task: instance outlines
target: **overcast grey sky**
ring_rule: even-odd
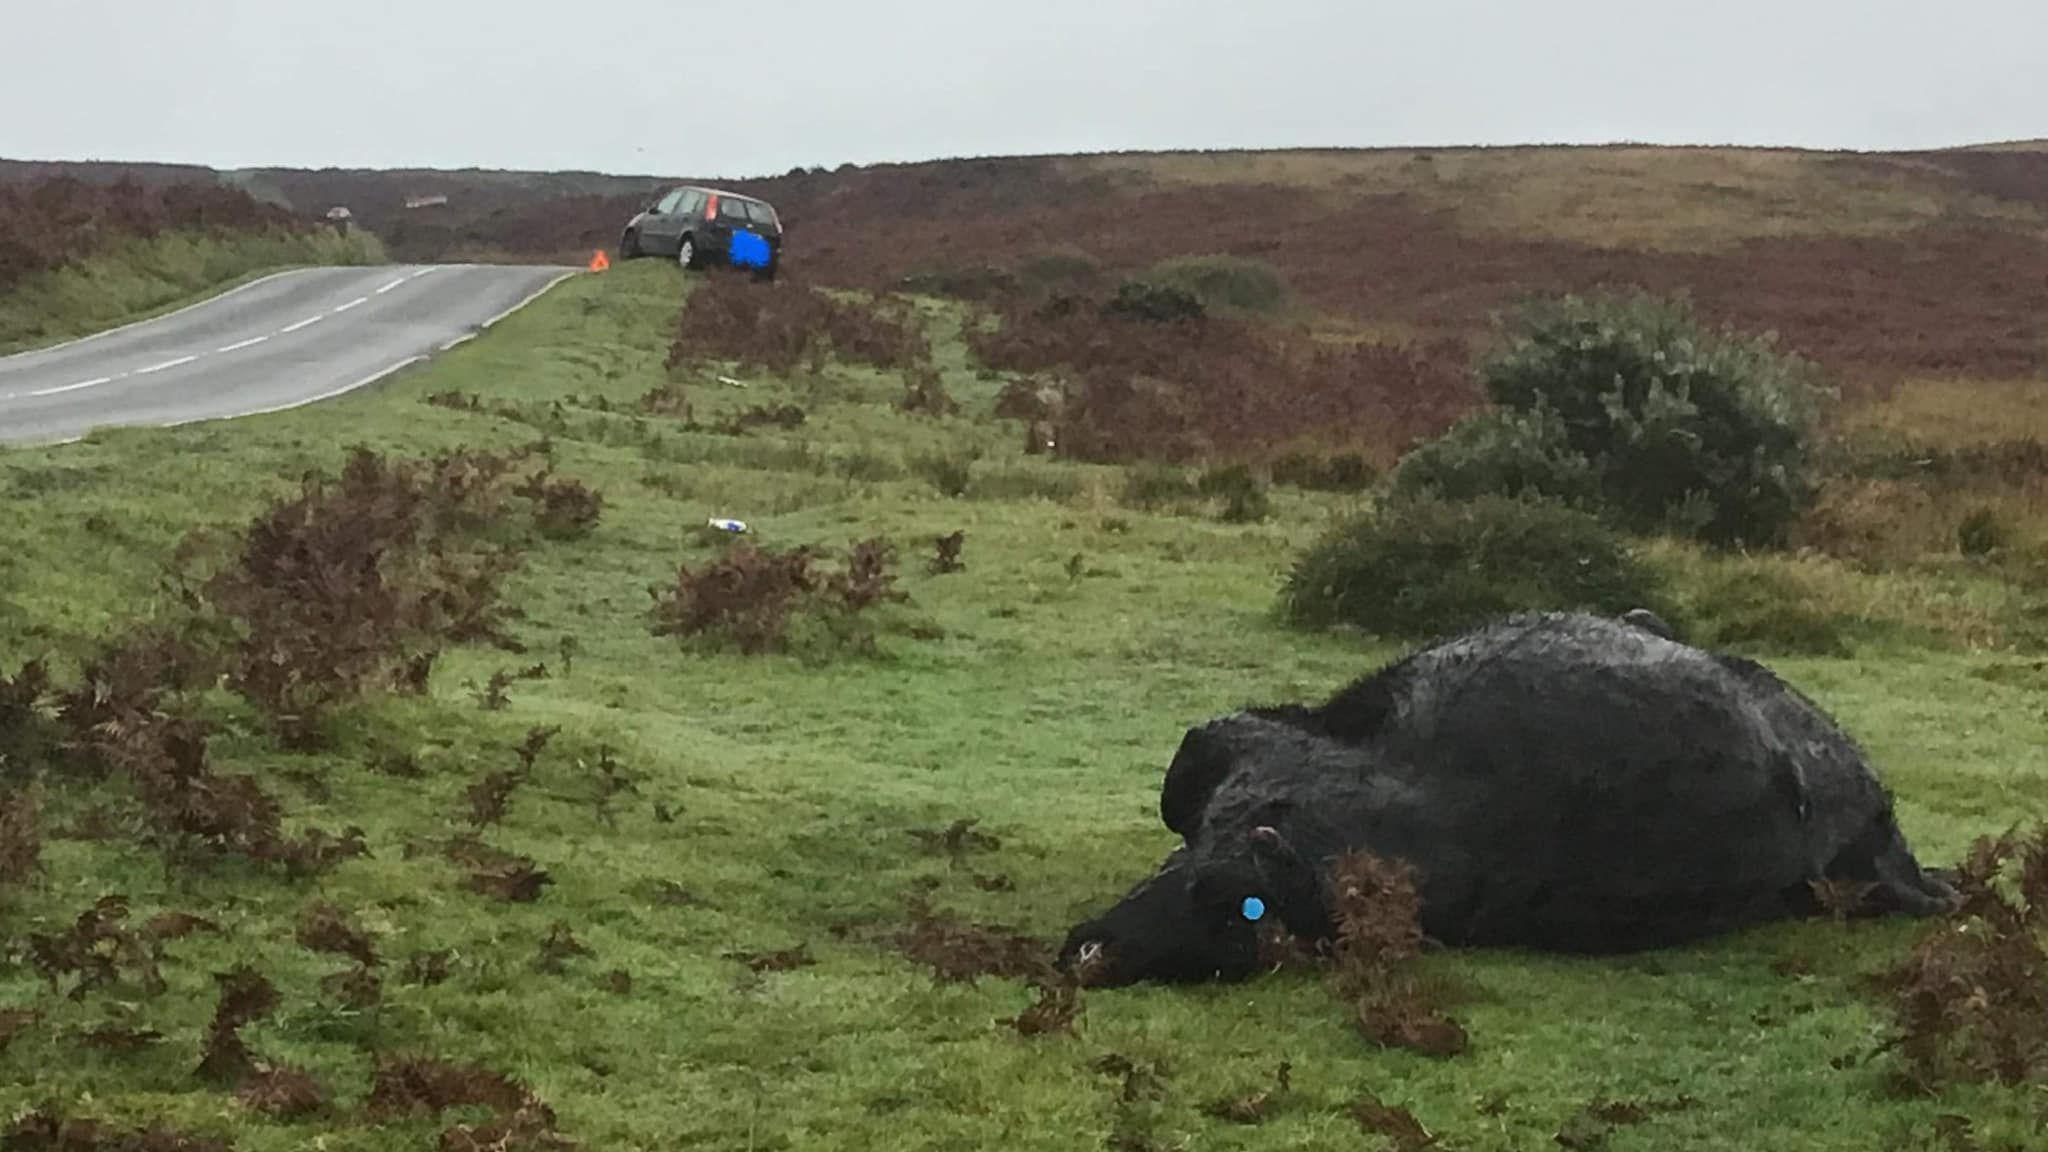
[[[222,166],[473,166],[752,176],[810,164],[1112,149],[1485,144],[1630,140],[1890,149],[2048,136],[2048,0],[1726,0],[1677,4],[1655,0],[1183,0],[1030,0],[992,5],[966,0],[412,0],[0,0],[0,31],[11,42],[0,71],[0,157],[184,161]]]

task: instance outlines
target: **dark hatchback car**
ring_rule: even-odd
[[[773,279],[781,260],[783,227],[773,207],[762,200],[709,188],[686,186],[673,189],[627,224],[619,244],[622,259],[650,256],[674,257],[686,268],[701,268],[716,263],[749,268],[762,278]]]

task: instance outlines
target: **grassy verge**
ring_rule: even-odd
[[[296,266],[377,263],[384,255],[376,238],[360,232],[344,237],[328,230],[302,234],[275,232],[208,235],[173,233],[121,242],[80,263],[33,276],[0,297],[0,356],[58,343],[169,312],[265,274]]]
[[[1449,1062],[1368,1048],[1314,978],[1290,974],[1231,987],[1092,992],[1078,1034],[1027,1039],[1000,1023],[1032,1002],[1015,980],[939,986],[888,943],[912,900],[1050,940],[1152,869],[1172,840],[1155,815],[1159,776],[1186,726],[1251,701],[1318,697],[1391,654],[1348,638],[1288,632],[1271,611],[1285,567],[1353,498],[1278,492],[1272,520],[1243,526],[1136,511],[1118,503],[1122,472],[1024,457],[1015,425],[988,418],[999,383],[976,379],[940,310],[938,362],[961,415],[930,418],[895,411],[896,380],[836,366],[814,380],[686,378],[698,425],[751,406],[802,404],[803,426],[727,437],[626,413],[664,374],[678,274],[652,262],[570,281],[478,342],[370,391],[291,413],[184,429],[111,431],[72,446],[1,453],[0,668],[48,651],[67,670],[95,638],[169,610],[159,575],[189,529],[237,529],[309,467],[333,471],[354,442],[405,455],[553,439],[559,471],[603,491],[605,519],[584,541],[536,544],[510,587],[529,657],[468,648],[444,656],[425,699],[379,698],[345,712],[329,752],[290,755],[229,704],[215,763],[271,782],[296,822],[364,828],[372,854],[313,881],[291,882],[236,865],[182,866],[122,840],[49,839],[40,878],[0,897],[8,942],[0,1006],[40,1012],[0,1053],[0,1116],[41,1102],[122,1121],[161,1118],[253,1150],[432,1148],[437,1125],[420,1117],[379,1128],[360,1118],[376,1054],[415,1052],[485,1065],[527,1081],[585,1148],[1025,1149],[1361,1147],[1347,1104],[1369,1089],[1460,1149],[1551,1149],[1594,1100],[1694,1101],[1606,1136],[1611,1150],[1928,1148],[1940,1115],[1967,1114],[1984,1148],[2033,1139],[2039,1103],[2024,1092],[1960,1088],[1939,1099],[1888,1096],[1882,1020],[1852,985],[1900,953],[1913,924],[1777,925],[1699,947],[1604,961],[1477,951],[1431,957],[1428,971],[1454,988],[1473,1050]],[[2048,812],[2048,734],[2038,669],[2012,659],[1897,643],[1877,659],[1772,661],[1862,738],[1899,794],[1902,823],[1926,859],[1955,859],[1975,835]],[[900,543],[909,604],[892,610],[874,655],[744,657],[695,653],[648,633],[649,588],[714,553],[697,529],[711,516],[746,518],[766,543],[836,547],[880,533]],[[164,995],[55,996],[22,957],[26,934],[54,932],[107,892],[130,897],[137,921],[169,909],[205,914],[224,930],[167,946]],[[192,1076],[223,970],[254,964],[283,994],[277,1013],[243,1031],[256,1053],[305,1068],[336,1095],[337,1113],[289,1124],[264,1120]],[[464,832],[465,791],[538,725],[562,728],[491,842],[537,860],[556,880],[536,904],[501,904],[462,889],[458,869],[405,846]],[[340,904],[374,937],[386,969],[382,1004],[360,1011],[320,987],[342,964],[292,942],[301,911],[318,899]],[[1230,1124],[1201,1106],[1266,1087],[1287,1060],[1293,1089],[1263,1124]],[[504,710],[481,710],[471,686],[540,658],[553,677],[514,685]],[[1095,1069],[1110,1054],[1158,1071],[1157,1097],[1122,1100],[1120,1078]],[[592,768],[604,746],[636,781],[602,819]],[[918,835],[970,818],[994,838],[949,857]],[[729,956],[803,945],[814,964],[758,973]],[[932,540],[964,529],[963,573],[926,573]],[[546,970],[534,960],[558,922],[591,950]],[[417,986],[401,976],[412,954],[448,952],[448,980]],[[444,391],[474,392],[523,419],[425,405]],[[941,495],[934,461],[972,457],[963,497]],[[45,827],[70,827],[93,797],[50,795]],[[86,1040],[109,1025],[161,1035],[125,1050]],[[414,757],[423,777],[399,779],[369,766],[394,754]]]

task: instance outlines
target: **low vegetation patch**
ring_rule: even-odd
[[[1885,999],[1898,1031],[1890,1045],[1900,1054],[1905,1081],[1915,1091],[1934,1092],[1946,1083],[1992,1081],[2013,1085],[2048,1082],[2048,987],[2041,976],[2048,971],[2048,823],[2024,835],[2016,830],[1996,838],[1980,838],[1955,876],[1962,903],[1951,918],[1926,928],[1907,957],[1871,984]]]
[[[1285,615],[1297,624],[1316,628],[1342,624],[1389,636],[1424,637],[1448,633],[1515,611],[1585,609],[1611,614],[1662,603],[1662,589],[1654,571],[1635,557],[1624,540],[1593,515],[1549,503],[1488,497],[1460,503],[1425,498],[1396,501],[1333,529],[1298,559],[1282,592]]]
[[[1067,381],[1056,406],[1039,401],[1046,416],[1033,415],[1019,394],[1006,410],[1050,422],[1057,454],[1090,461],[1250,459],[1303,450],[1305,444],[1390,462],[1417,441],[1438,435],[1477,404],[1478,390],[1467,374],[1464,353],[1455,345],[1325,344],[1247,320],[1205,316],[1197,300],[1176,290],[1147,288],[1100,305],[1060,297],[1034,308],[1012,307],[992,329],[969,333],[969,344],[982,364],[1007,372],[1060,375]]]
[[[1531,305],[1510,319],[1504,348],[1477,369],[1488,398],[1501,409],[1455,427],[1440,444],[1403,465],[1402,488],[1459,499],[1482,493],[1541,497],[1596,509],[1622,527],[1639,532],[1670,532],[1724,544],[1768,544],[1781,540],[1814,494],[1813,447],[1822,387],[1812,367],[1764,339],[1703,326],[1683,303],[1641,295],[1562,299]]]
[[[815,375],[823,369],[827,356],[888,371],[906,370],[930,360],[929,341],[909,309],[901,304],[845,300],[787,280],[777,284],[722,282],[695,293],[682,315],[667,361],[669,368],[707,361],[732,361],[742,370],[787,375],[802,367]]]
[[[781,651],[789,644],[791,624],[800,619],[816,620],[833,637],[872,644],[872,633],[861,630],[863,614],[878,606],[908,598],[895,587],[894,546],[884,538],[873,538],[851,545],[838,572],[817,569],[822,553],[810,547],[779,551],[742,542],[699,567],[681,566],[672,585],[654,588],[654,634],[728,644],[747,655]]]

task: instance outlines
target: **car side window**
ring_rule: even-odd
[[[680,209],[684,214],[695,215],[701,211],[704,206],[706,197],[704,193],[696,191],[691,191],[684,194]]]
[[[685,194],[683,190],[678,189],[670,193],[657,204],[657,211],[662,214],[676,214]]]

